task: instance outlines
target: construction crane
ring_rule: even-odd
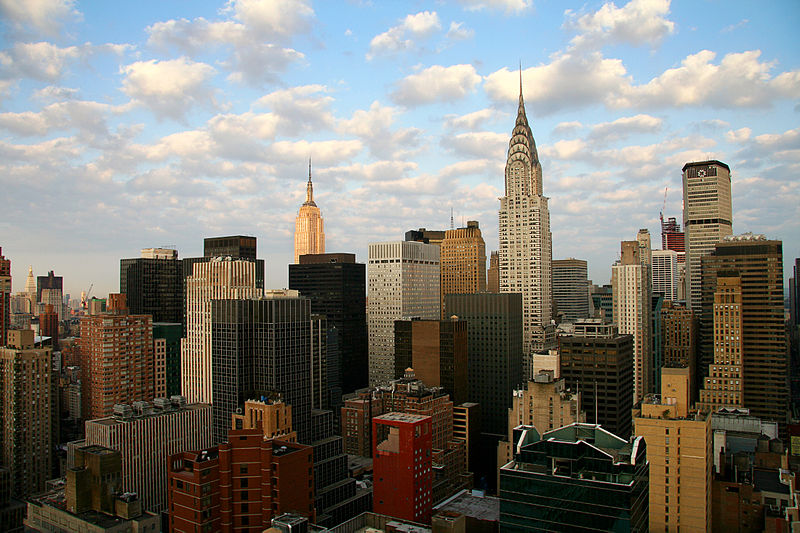
[[[668,187],[669,186],[665,187],[664,197],[661,211],[660,212],[660,220],[662,228],[662,232],[663,230],[663,213],[665,209],[666,205],[667,197]]]
[[[81,298],[81,308],[85,310],[87,309],[88,305],[88,301],[93,287],[93,283],[92,283],[87,291],[82,291]]]

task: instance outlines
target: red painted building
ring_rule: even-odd
[[[373,512],[422,523],[430,523],[432,511],[432,418],[428,416],[394,412],[372,418],[374,440],[373,459],[374,490],[373,499]]]
[[[260,532],[269,527],[272,518],[286,512],[291,512],[308,516],[312,522],[315,518],[312,447],[278,440],[264,440],[262,430],[258,429],[230,430],[227,442],[204,451],[190,451],[174,455],[170,459],[168,498],[169,504],[169,530],[173,532],[233,532]]]

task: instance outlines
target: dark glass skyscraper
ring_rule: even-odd
[[[368,386],[368,360],[366,314],[366,271],[364,263],[356,263],[354,254],[337,253],[301,255],[299,264],[289,264],[289,288],[311,299],[311,309],[313,313],[326,316],[329,330],[335,330],[335,338],[329,338],[329,366],[339,366],[329,370],[328,377],[332,400],[332,406],[337,407],[342,394],[347,394]],[[335,356],[338,350],[338,362]]]
[[[176,252],[170,257],[157,257],[153,256],[127,259],[120,259],[120,292],[125,294],[130,314],[150,314],[155,322],[181,323],[184,294],[182,271],[182,263]]]

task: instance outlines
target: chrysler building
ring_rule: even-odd
[[[309,159],[309,172],[307,186],[307,196],[306,200],[300,208],[296,221],[294,240],[294,263],[298,264],[300,255],[313,254],[321,254],[325,253],[325,239],[323,221],[320,210],[317,206],[313,199],[313,186],[311,176],[311,162]]]
[[[521,293],[523,309],[523,353],[527,368],[533,353],[554,347],[554,328],[551,324],[552,314],[552,281],[551,277],[552,243],[548,205],[548,198],[543,196],[542,185],[542,172],[534,139],[525,113],[521,75],[518,113],[510,141],[505,169],[505,196],[500,198],[499,225],[499,248],[500,292]]]

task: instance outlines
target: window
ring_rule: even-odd
[[[242,478],[240,481],[240,487],[243,488],[248,487],[248,479],[246,478]]]
[[[243,474],[247,474],[248,472],[248,467],[244,465],[240,466],[240,473]]]

